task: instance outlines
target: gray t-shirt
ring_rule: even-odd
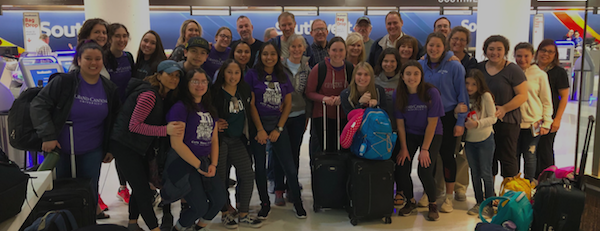
[[[494,96],[496,105],[504,105],[513,99],[516,95],[514,88],[515,87],[526,81],[526,76],[520,67],[514,63],[510,63],[503,68],[500,72],[493,76],[488,73],[485,67],[487,60],[478,64],[478,69],[483,72],[487,84]],[[516,124],[520,124],[521,118],[521,113],[518,107],[517,109],[506,113],[502,121],[506,123]]]
[[[284,41],[283,36],[280,39],[281,56],[284,58],[289,58],[289,43],[288,41]]]

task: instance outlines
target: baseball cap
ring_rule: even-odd
[[[210,51],[209,45],[207,40],[201,37],[191,37],[186,44],[185,49],[187,50],[192,47],[197,47],[205,49],[208,51]]]
[[[370,26],[371,22],[370,19],[366,16],[361,16],[363,17],[359,17],[356,22],[356,24],[358,24],[362,21],[366,21]]]
[[[181,73],[179,74],[183,74],[183,72],[179,65],[175,61],[171,60],[166,60],[161,62],[160,62],[157,68],[158,73],[159,72],[163,71],[169,74],[173,73],[175,71],[180,71]]]

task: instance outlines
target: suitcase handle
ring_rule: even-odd
[[[327,146],[327,141],[326,137],[327,133],[327,110],[326,106],[327,106],[325,101],[322,101],[323,109],[323,151],[325,151]],[[340,120],[341,122],[340,113],[340,105],[336,105],[336,110],[337,116],[336,114],[337,128],[337,136],[336,134],[337,142],[337,151],[341,150],[340,143]]]
[[[73,122],[71,121],[67,121],[66,120],[65,125],[69,126],[70,140],[71,153],[70,157],[71,163],[71,174],[72,178],[76,178],[76,164],[74,146],[74,141]]]
[[[582,179],[585,173],[585,169],[587,162],[588,153],[590,142],[591,137],[594,126],[595,120],[594,116],[590,115],[588,118],[588,123],[587,127],[583,146],[582,151],[581,162],[579,165],[579,170],[577,173],[578,160],[577,153],[575,153],[575,165],[574,163],[575,169],[574,167],[575,180],[580,188],[581,189],[583,185],[582,180],[584,179]]]

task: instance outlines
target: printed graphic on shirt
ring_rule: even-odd
[[[268,108],[273,109],[279,109],[281,104],[282,98],[281,88],[279,82],[270,82],[264,81],[265,85],[267,85],[265,92],[263,95],[263,102],[261,102],[261,105]],[[269,88],[269,84],[273,84],[275,88]]]
[[[394,88],[384,88],[385,90],[386,95],[388,99],[392,98],[393,96],[393,94],[396,89]]]
[[[337,81],[332,84],[331,82],[326,82],[323,84],[323,88],[329,88],[334,89],[345,88],[345,82],[339,82]]]
[[[406,110],[409,111],[422,111],[427,110],[427,106],[425,105],[409,105]]]
[[[239,100],[233,100],[233,97],[232,100],[229,101],[229,112],[234,114],[244,110],[244,106],[242,101],[238,99]],[[237,106],[236,108],[236,104],[237,102]]]
[[[200,119],[199,123],[196,129],[196,140],[192,140],[192,143],[196,145],[206,146],[210,145],[212,137],[213,127],[213,119],[210,114],[211,113],[205,112],[197,112],[197,114],[200,118]]]
[[[294,78],[295,84],[294,84],[296,92],[302,94],[305,90],[306,85],[307,83],[308,73],[304,72],[301,72],[298,76],[297,78]]]
[[[101,105],[106,104],[108,103],[107,99],[98,99],[93,97],[89,97],[78,94],[76,94],[75,97],[75,99],[79,100],[80,104],[81,103],[92,105]]]

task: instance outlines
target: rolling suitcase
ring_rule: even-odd
[[[66,178],[56,179],[53,183],[53,189],[44,193],[31,213],[23,227],[26,227],[33,223],[39,217],[44,216],[47,212],[55,210],[69,210],[73,215],[77,223],[78,227],[84,227],[96,224],[96,211],[95,196],[90,186],[90,179],[86,179],[76,178],[76,167],[74,150],[73,125],[72,121],[67,121],[65,126],[69,126],[71,151],[70,160],[71,158],[71,172],[72,178]]]
[[[313,209],[315,213],[320,211],[323,208],[329,208],[342,209],[347,207],[348,202],[346,190],[347,174],[347,162],[350,152],[340,150],[340,144],[338,143],[337,150],[333,151],[325,151],[327,130],[326,121],[326,106],[323,102],[323,134],[323,144],[324,150],[321,152],[315,153],[313,157],[311,169],[312,170],[311,179],[313,195]],[[340,109],[338,105],[337,110],[337,135],[338,141],[340,136],[339,132],[340,124]]]
[[[589,119],[584,142],[578,174],[575,175],[575,180],[571,182],[568,178],[560,179],[552,177],[538,185],[533,200],[533,221],[531,227],[531,231],[564,231],[579,230],[582,215],[585,203],[585,194],[582,190],[582,180],[584,175],[590,141],[595,121],[594,116],[589,116]],[[575,166],[577,166],[577,153],[575,156]],[[575,167],[573,171],[577,171],[577,167]]]
[[[393,214],[394,206],[393,200],[394,196],[394,177],[395,163],[390,160],[369,160],[356,157],[350,157],[349,164],[348,195],[350,202],[348,210],[350,221],[353,226],[357,225],[359,220],[374,218],[384,218],[384,223],[391,224],[391,215]]]

